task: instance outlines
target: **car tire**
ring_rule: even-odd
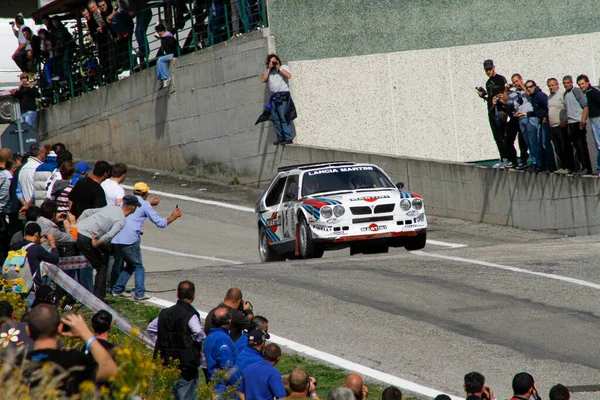
[[[314,258],[321,258],[324,252],[324,248],[322,244],[315,243],[312,238],[312,232],[305,218],[302,217],[300,220],[300,224],[298,232],[299,238],[298,237],[299,244],[299,248],[301,257],[305,259]]]
[[[285,261],[285,257],[281,255],[274,251],[268,243],[266,229],[264,226],[260,226],[259,231],[258,247],[259,253],[260,258],[262,263],[268,262]]]
[[[404,246],[407,251],[412,251],[419,250],[423,249],[426,245],[427,235],[427,233],[428,232],[424,231],[419,233],[416,236],[412,237],[407,237],[404,239],[405,243],[405,246]]]
[[[11,119],[11,110],[13,106],[13,105],[17,103],[17,100],[13,98],[9,97],[5,97],[5,98],[0,99],[0,123],[4,124],[8,124],[12,122]]]

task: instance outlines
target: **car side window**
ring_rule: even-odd
[[[273,187],[265,199],[265,203],[267,207],[275,206],[275,205],[279,204],[281,197],[285,187],[286,177],[281,177]]]
[[[298,177],[297,175],[293,175],[288,177],[284,195],[283,202],[284,203],[297,200],[298,188]]]

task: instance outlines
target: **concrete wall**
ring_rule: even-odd
[[[154,67],[82,96],[40,112],[40,130],[48,140],[65,142],[78,157],[89,159],[104,159],[166,170],[181,170],[196,174],[196,168],[201,168],[203,173],[214,175],[252,175],[260,166],[260,156],[276,150],[270,143],[276,138],[270,124],[253,125],[262,112],[268,93],[266,85],[260,82],[260,76],[264,70],[264,60],[269,51],[273,51],[273,39],[266,29],[174,60],[171,67],[173,82],[168,90],[160,89]]]
[[[511,226],[518,228],[558,232],[570,235],[588,235],[600,233],[600,182],[597,177],[570,177],[553,174],[535,174],[511,170],[507,171],[461,163],[444,162],[413,158],[407,158],[298,146],[286,146],[277,156],[277,164],[286,165],[300,163],[342,160],[373,163],[384,169],[395,182],[403,182],[408,189],[423,196],[429,215],[457,218],[480,222]]]
[[[600,33],[589,34],[408,51],[315,60],[289,60],[293,74],[291,91],[298,109],[298,117],[296,121],[297,143],[350,150],[369,151],[392,155],[454,161],[474,161],[498,158],[498,152],[489,127],[486,104],[476,95],[475,86],[484,86],[487,79],[482,66],[483,60],[491,57],[497,65],[497,72],[509,79],[514,72],[520,72],[525,79],[534,79],[547,94],[546,80],[552,76],[561,80],[564,75],[588,74],[592,82],[597,82],[597,72],[600,67]],[[590,133],[588,140],[593,161],[595,157],[594,143]]]

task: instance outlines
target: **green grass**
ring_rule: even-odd
[[[342,386],[345,377],[348,373],[342,369],[331,367],[321,363],[311,361],[301,356],[294,354],[283,354],[280,363],[276,366],[282,374],[287,374],[297,367],[301,367],[317,380],[318,385],[317,387],[321,398],[325,399],[330,390],[336,387]],[[161,308],[144,304],[121,298],[107,298],[108,304],[139,328],[144,330],[150,322],[159,315]],[[380,399],[384,387],[380,385],[370,383],[367,384],[369,391],[369,400]],[[404,397],[405,400],[411,400],[411,397]]]

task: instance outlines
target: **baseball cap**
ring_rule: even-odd
[[[123,204],[129,206],[134,206],[139,207],[142,205],[141,204],[136,196],[132,195],[127,195],[123,197]]]
[[[484,69],[490,69],[494,67],[494,63],[493,60],[489,59],[488,59],[484,61],[483,65]]]
[[[149,191],[149,187],[146,183],[142,182],[138,182],[134,185],[133,190],[135,192],[147,193]]]
[[[81,161],[77,163],[75,167],[76,172],[81,173],[79,174],[84,174],[89,171],[91,170],[91,168],[86,162],[82,161]]]
[[[265,333],[263,331],[259,330],[255,330],[248,333],[248,343],[250,346],[254,346],[262,344],[266,341],[267,338]]]

